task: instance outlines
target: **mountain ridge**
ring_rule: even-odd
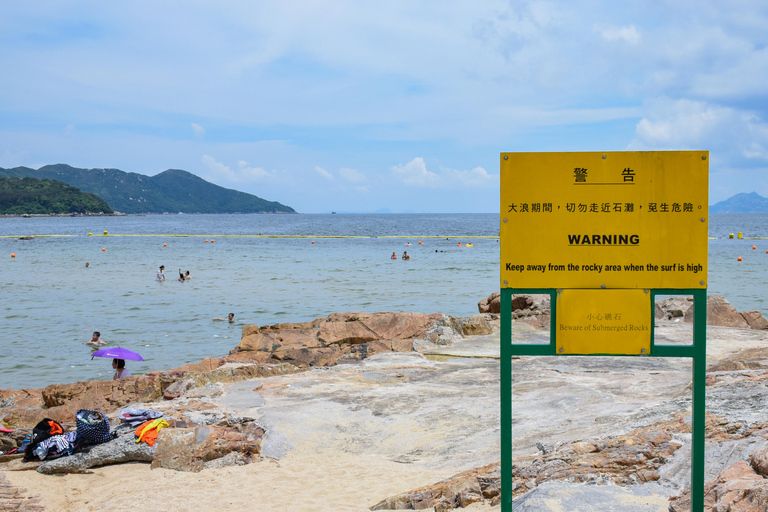
[[[60,181],[101,198],[115,211],[123,213],[283,213],[296,213],[295,209],[277,202],[267,200],[251,194],[221,187],[181,169],[169,169],[152,176],[110,168],[97,168],[87,169],[72,167],[68,163],[42,166],[37,170],[22,166],[9,169],[0,168],[0,176],[21,178],[28,177]]]
[[[721,201],[709,207],[709,213],[764,213],[768,212],[768,198],[763,197],[755,192],[750,193],[739,193],[723,201]]]

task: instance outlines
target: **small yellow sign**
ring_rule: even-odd
[[[505,153],[501,153],[501,288],[706,288],[708,228],[708,183],[709,155],[707,151],[672,151],[662,152]]]
[[[651,325],[653,317],[650,293],[644,290],[598,290],[566,289],[558,292],[556,315],[557,354],[585,354],[646,355],[650,353]]]

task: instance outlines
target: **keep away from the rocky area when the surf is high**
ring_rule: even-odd
[[[306,322],[244,327],[241,341],[229,354],[174,369],[116,380],[55,384],[42,389],[0,390],[0,479],[0,510],[128,510],[138,502],[173,505],[180,494],[225,488],[239,473],[237,468],[256,467],[259,474],[271,474],[305,456],[317,467],[345,464],[345,493],[323,482],[295,472],[270,481],[270,489],[242,481],[227,503],[242,495],[253,503],[278,505],[286,510],[444,510],[466,507],[476,510],[498,508],[500,493],[499,297],[497,292],[479,302],[479,314],[464,319],[441,314],[347,312]],[[513,434],[515,511],[584,510],[664,511],[689,509],[691,366],[690,360],[646,357],[515,357],[513,361]],[[768,323],[758,311],[738,312],[721,296],[708,297],[706,455],[706,510],[765,511],[768,502]],[[74,417],[83,408],[105,414],[114,438],[62,457],[41,459],[12,452],[44,418],[57,421],[64,433],[80,431]],[[514,296],[512,336],[516,342],[545,341],[550,320],[548,296]],[[666,343],[691,343],[692,303],[680,297],[657,302],[655,336]],[[150,411],[167,422],[152,445],[136,441],[136,428],[119,418],[126,409]],[[114,465],[126,465],[113,491],[83,493],[72,490],[83,485],[95,489]],[[171,474],[191,475],[174,495]],[[209,494],[209,509],[228,509]],[[129,492],[131,475],[141,483]]]

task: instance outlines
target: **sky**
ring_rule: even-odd
[[[768,193],[768,3],[754,0],[594,1],[309,1],[277,1],[183,2],[3,2],[0,11],[0,168],[61,163],[84,168],[113,168],[152,176],[167,169],[184,169],[218,185],[286,204],[303,213],[339,211],[371,212],[386,208],[394,212],[499,212],[499,153],[513,151],[710,150],[710,205],[741,192]]]

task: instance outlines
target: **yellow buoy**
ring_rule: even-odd
[[[108,231],[105,230],[103,233],[104,236],[107,236],[108,235]]]
[[[87,236],[92,236],[92,232],[89,232]]]
[[[733,233],[730,233],[729,235],[729,239],[733,239],[734,237]]]
[[[738,239],[742,239],[742,232],[738,232],[737,237]]]

